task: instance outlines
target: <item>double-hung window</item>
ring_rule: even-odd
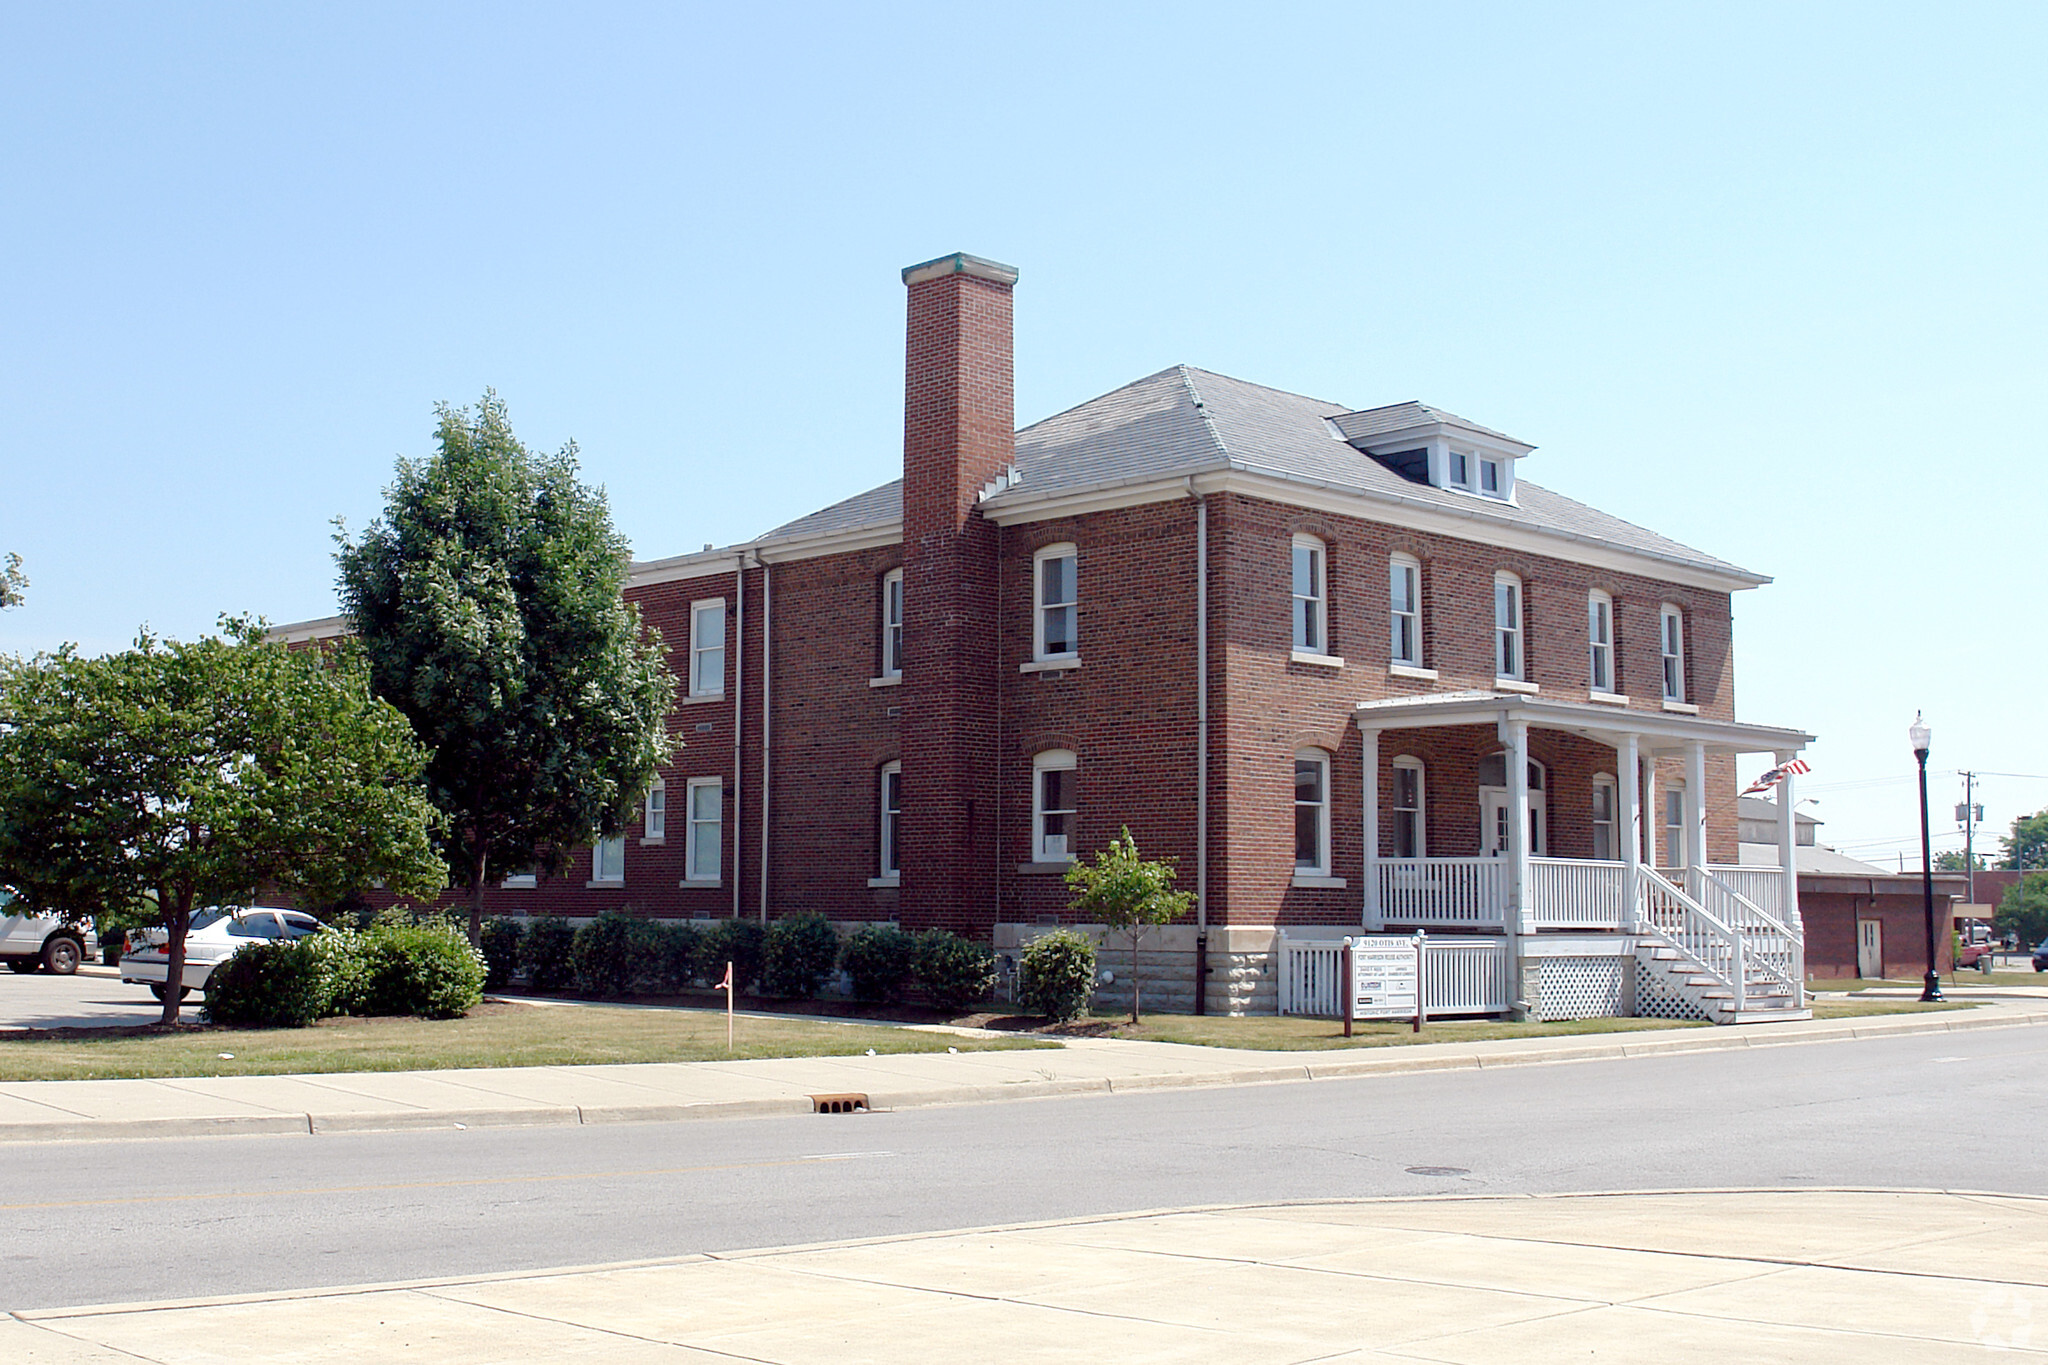
[[[1033,762],[1032,860],[1041,863],[1072,861],[1075,856],[1077,803],[1076,754],[1067,750],[1052,750],[1038,754]]]
[[[1077,628],[1077,550],[1073,544],[1059,544],[1037,551],[1034,564],[1034,657],[1039,660],[1075,658],[1078,653]]]
[[[1320,749],[1303,749],[1296,752],[1294,769],[1295,843],[1295,871],[1299,876],[1329,876],[1330,861],[1329,782],[1329,755]]]
[[[1327,597],[1325,579],[1325,545],[1315,536],[1296,534],[1292,543],[1292,648],[1296,651],[1319,655],[1328,653],[1327,628]]]
[[[1613,611],[1612,599],[1606,592],[1595,590],[1588,595],[1588,609],[1589,689],[1596,692],[1615,693]]]
[[[879,824],[878,835],[878,873],[885,878],[900,876],[900,838],[902,770],[900,762],[889,762],[880,769],[878,801]]]
[[[688,827],[685,862],[685,882],[715,884],[721,881],[723,781],[716,777],[690,779],[688,783],[686,799]]]
[[[593,842],[591,879],[592,883],[624,883],[625,839],[617,836],[610,838],[599,837]]]
[[[1394,819],[1393,857],[1420,858],[1426,856],[1424,765],[1414,757],[1402,756],[1394,760],[1392,769],[1393,785],[1392,811]]]
[[[1479,459],[1480,491],[1487,496],[1500,497],[1504,495],[1502,468],[1502,462],[1495,459]]]
[[[1420,668],[1422,661],[1419,601],[1420,562],[1410,556],[1398,554],[1390,559],[1390,618],[1391,626],[1390,663]]]
[[[643,815],[643,839],[650,842],[663,841],[665,837],[666,794],[664,780],[658,776],[647,793]]]
[[[1603,773],[1595,775],[1592,782],[1592,857],[1597,860],[1617,860],[1621,857],[1618,835],[1618,797],[1615,779]]]
[[[1445,473],[1445,482],[1448,487],[1466,490],[1471,489],[1471,456],[1465,452],[1451,451],[1446,454]]]
[[[881,678],[897,678],[901,677],[904,627],[904,573],[901,568],[886,573],[882,581],[881,622]]]
[[[1680,703],[1686,702],[1683,616],[1678,606],[1667,603],[1660,607],[1660,647],[1662,670],[1663,700]]]
[[[1496,675],[1503,679],[1526,680],[1526,662],[1524,655],[1523,602],[1521,580],[1514,574],[1503,571],[1496,574],[1494,589],[1494,600],[1496,659]]]
[[[691,614],[690,662],[688,688],[690,697],[723,696],[725,673],[726,605],[723,598],[693,602]]]

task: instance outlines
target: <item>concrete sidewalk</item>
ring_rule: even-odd
[[[875,1109],[1191,1086],[1222,1086],[1620,1058],[2048,1023],[2048,1000],[2007,1000],[1966,1011],[1649,1032],[1306,1052],[1263,1052],[1117,1040],[1068,1040],[1061,1049],[737,1061],[141,1080],[0,1082],[0,1141],[99,1140],[219,1134],[320,1133],[466,1126],[575,1124],[809,1114],[818,1095],[859,1094]]]
[[[1231,1365],[1620,1361],[1683,1365],[1981,1361],[1994,1352],[2048,1359],[2048,1199],[1963,1193],[1800,1190],[1362,1201],[1172,1211],[611,1266],[163,1304],[21,1312],[0,1319],[0,1359],[48,1365],[221,1362],[496,1361],[750,1362],[795,1365],[973,1360],[1227,1362]]]

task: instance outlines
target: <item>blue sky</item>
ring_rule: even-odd
[[[1736,599],[1738,701],[1744,719],[1808,728],[1825,837],[1883,862],[1918,840],[1906,727],[1917,707],[1935,724],[1932,795],[1944,847],[1959,767],[1997,773],[1979,792],[1994,830],[2048,803],[2047,632],[2040,623],[2048,441],[2043,432],[2048,10],[2036,5],[1052,5],[13,5],[0,11],[0,546],[27,561],[30,603],[0,617],[0,650],[121,647],[139,627],[193,636],[226,610],[290,621],[332,613],[331,519],[373,517],[396,455],[429,452],[433,405],[499,390],[529,445],[574,441],[643,558],[738,540],[892,476],[900,460],[902,265],[961,249],[1018,265],[1018,407],[1026,422],[1180,361],[1360,407],[1418,397],[1537,444],[1523,475],[1778,579]]]

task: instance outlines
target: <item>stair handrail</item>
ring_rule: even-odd
[[[1795,1008],[1803,1008],[1803,940],[1783,922],[1712,872],[1702,868],[1703,890],[1712,888],[1721,902],[1734,912],[1725,916],[1745,940],[1752,931],[1764,936],[1776,935],[1783,939],[1787,947],[1788,967],[1782,970],[1772,958],[1762,953],[1754,954],[1755,964],[1767,975],[1788,990]]]
[[[1662,928],[1649,916],[1649,899],[1653,892],[1662,890],[1680,910],[1682,942],[1676,944],[1706,971],[1732,990],[1737,1013],[1746,1007],[1747,950],[1743,935],[1721,920],[1703,904],[1648,865],[1640,865],[1639,870],[1637,920],[1662,933]],[[1717,953],[1696,952],[1692,945],[1696,938],[1722,950]],[[1733,970],[1724,971],[1711,958],[1726,958]]]

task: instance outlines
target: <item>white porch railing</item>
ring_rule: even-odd
[[[1718,865],[1710,865],[1707,870],[1759,909],[1782,925],[1786,920],[1784,909],[1785,880],[1783,872],[1775,867]]]
[[[1668,939],[1676,948],[1733,988],[1737,1009],[1743,1005],[1743,985],[1746,975],[1742,940],[1733,930],[1655,868],[1640,867],[1641,909],[1642,922]]]
[[[1507,902],[1509,867],[1506,859],[1491,857],[1469,858],[1382,858],[1377,860],[1379,903],[1384,922],[1401,926],[1475,928],[1502,926]]]
[[[1530,894],[1537,927],[1616,930],[1631,927],[1632,917],[1626,904],[1623,865],[1618,862],[1536,858],[1530,859]]]
[[[1742,957],[1748,968],[1779,982],[1791,992],[1795,1004],[1803,1003],[1803,941],[1775,916],[1765,911],[1732,883],[1722,870],[1708,869],[1698,880],[1700,889],[1696,899],[1719,920],[1729,926],[1739,936],[1743,949]]]
[[[1511,1009],[1510,966],[1506,939],[1491,937],[1427,938],[1423,962],[1423,1003],[1428,1016],[1504,1013]],[[1341,1016],[1343,938],[1293,938],[1283,930],[1279,939],[1279,1014],[1333,1018]]]

